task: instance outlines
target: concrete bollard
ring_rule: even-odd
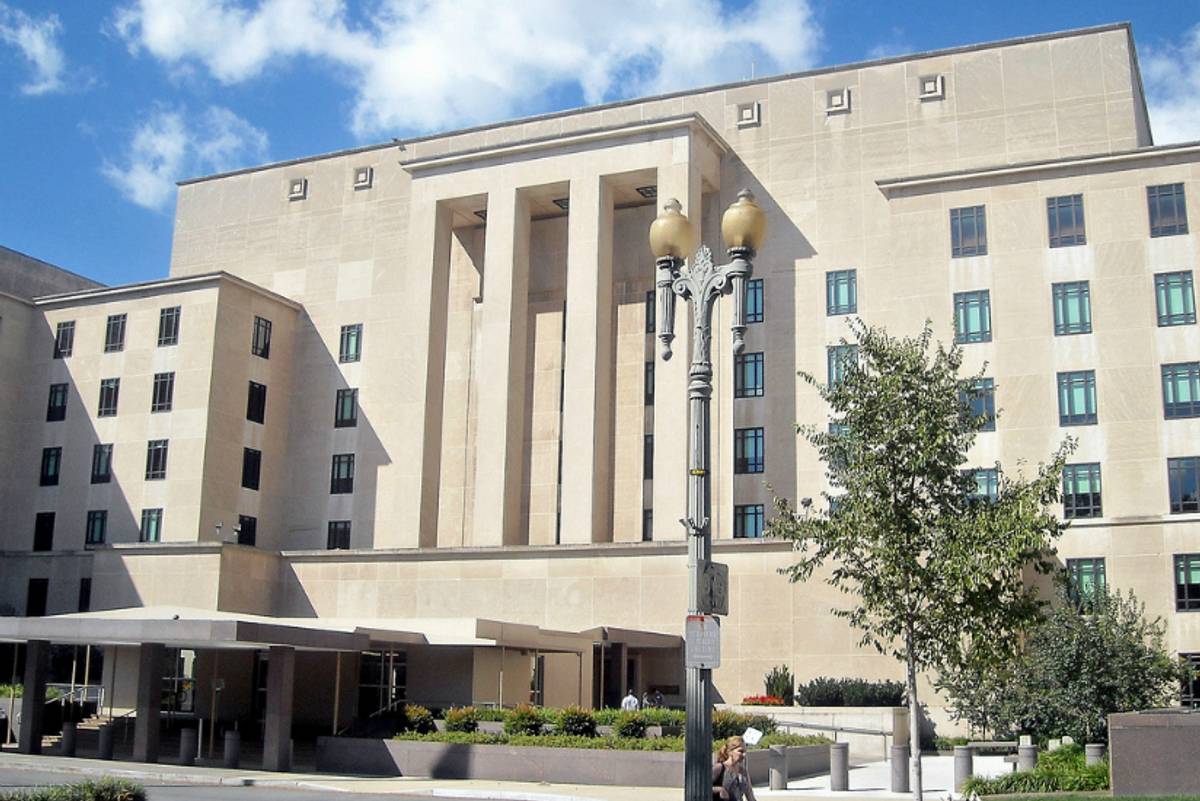
[[[910,793],[910,753],[908,745],[893,745],[890,752],[891,760],[891,793]]]
[[[830,748],[830,790],[837,792],[844,792],[849,790],[849,743],[831,743]]]
[[[1048,740],[1047,749],[1048,752],[1053,752],[1057,750],[1062,746],[1062,742],[1061,738],[1052,738]]]
[[[179,760],[180,764],[184,766],[194,766],[196,757],[198,740],[198,733],[196,729],[190,727],[182,729],[180,733]]]
[[[225,733],[224,740],[223,767],[233,769],[239,768],[240,759],[240,733],[234,730],[230,730]]]
[[[1099,764],[1103,761],[1106,751],[1106,745],[1101,743],[1090,743],[1085,745],[1085,759],[1086,765],[1094,765]]]
[[[970,746],[954,746],[954,788],[955,792],[960,792],[967,779],[973,775],[973,757],[974,749]]]
[[[73,722],[64,722],[62,728],[60,754],[65,757],[72,757],[76,756],[77,744],[77,724]]]
[[[102,760],[113,760],[114,734],[112,724],[104,724],[99,727],[98,732],[98,748],[97,757]]]
[[[1030,771],[1036,768],[1038,753],[1037,745],[1023,745],[1018,746],[1018,752],[1017,771]]]
[[[769,747],[769,789],[774,790],[787,790],[788,773],[788,758],[786,745]]]

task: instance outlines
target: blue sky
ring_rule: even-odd
[[[169,265],[175,180],[218,171],[599,102],[809,68],[1119,21],[1132,21],[1157,142],[1200,140],[1200,1],[1139,2],[846,2],[842,0],[544,0],[431,2],[424,0],[128,0],[113,3],[0,0],[0,243],[110,284],[164,277]]]

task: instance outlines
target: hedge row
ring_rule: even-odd
[[[902,683],[894,681],[870,681],[862,679],[820,677],[797,687],[795,693],[795,703],[802,706],[844,706],[855,707],[902,706],[905,702],[905,688]]]
[[[556,734],[595,738],[598,734],[598,726],[611,726],[616,738],[644,738],[648,727],[653,725],[684,728],[686,715],[680,710],[654,709],[631,711],[605,709],[596,711],[573,706],[560,709],[520,705],[510,710],[482,710],[471,707],[451,708],[445,711],[446,731],[468,733],[477,732],[480,720],[503,721],[505,734],[512,736],[528,735],[537,736],[543,735],[547,726],[553,726]],[[720,739],[741,734],[751,726],[767,735],[774,732],[777,724],[769,716],[736,713],[726,710],[715,710],[712,717],[714,737]],[[405,728],[421,734],[420,729],[410,726]]]
[[[1076,744],[1063,747],[1055,751],[1041,754],[1035,770],[1015,772],[991,779],[972,777],[963,785],[963,797],[1019,793],[1072,792],[1109,790],[1109,767],[1107,761],[1091,766],[1086,765],[1085,751],[1082,746]]]
[[[87,781],[70,784],[16,791],[0,791],[0,801],[145,801],[147,795],[141,786],[126,780],[106,778],[96,781]]]
[[[504,745],[524,747],[579,748],[588,749],[649,751],[684,752],[684,737],[643,738],[635,737],[594,737],[560,734],[529,735],[525,734],[514,735],[477,732],[445,732],[430,734],[403,733],[396,736],[396,740],[481,745]],[[777,734],[765,735],[755,748],[764,748],[774,745],[798,746],[828,744],[828,740],[822,736]],[[722,739],[716,739],[713,748],[714,752],[722,743]]]

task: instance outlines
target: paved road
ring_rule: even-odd
[[[149,781],[142,783],[147,787],[149,801],[230,801],[234,799],[256,801],[323,801],[331,796],[330,792],[300,788],[245,787],[239,786],[206,786],[174,784]],[[57,773],[0,768],[0,791],[56,784],[65,784],[92,778],[75,774]],[[351,801],[434,801],[435,796],[402,794],[389,795],[337,793],[336,797]]]

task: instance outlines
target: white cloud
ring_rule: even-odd
[[[139,125],[120,164],[105,161],[101,172],[127,199],[143,207],[158,210],[166,208],[174,198],[175,182],[182,178],[205,172],[222,171],[263,161],[266,157],[268,140],[266,134],[227,109],[214,106],[197,115],[189,115],[186,109],[157,108]]]
[[[174,68],[198,64],[226,85],[250,80],[295,58],[317,59],[334,68],[336,77],[353,87],[351,127],[358,136],[441,129],[495,120],[540,110],[535,101],[546,94],[578,91],[588,104],[721,82],[813,65],[820,35],[806,0],[753,0],[738,13],[725,13],[717,0],[660,0],[652,4],[630,0],[523,0],[519,4],[492,0],[380,0],[361,21],[353,20],[340,0],[261,0],[252,9],[228,0],[136,0],[116,13],[115,27],[133,52],[146,52]]]
[[[64,89],[63,74],[65,66],[65,58],[57,39],[63,27],[57,15],[51,14],[40,20],[35,19],[19,9],[13,9],[0,2],[0,42],[17,48],[32,69],[32,77],[20,88],[24,94],[39,95]]]
[[[1155,143],[1160,144],[1200,140],[1200,24],[1185,33],[1181,44],[1149,49],[1141,64],[1151,124]]]

